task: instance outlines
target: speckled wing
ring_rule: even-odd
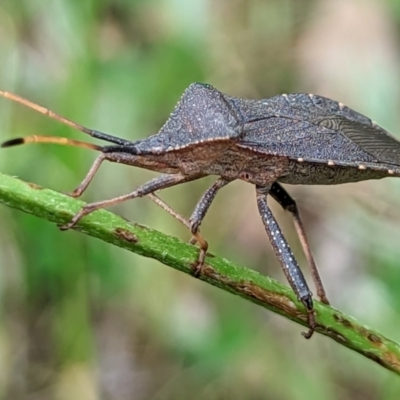
[[[340,117],[318,120],[319,125],[338,132],[345,136],[358,146],[365,152],[375,158],[376,162],[380,163],[391,164],[400,166],[400,142],[395,139],[379,126],[370,124],[368,125],[363,124]]]
[[[258,152],[274,155],[285,156],[294,159],[302,159],[306,161],[326,163],[329,159],[343,165],[347,163],[362,162],[374,162],[376,159],[364,151],[344,135],[323,126],[319,126],[307,121],[299,121],[284,117],[271,117],[266,120],[255,121],[244,126],[244,135],[237,145],[238,147],[245,148]]]
[[[256,151],[285,156],[295,159],[303,159],[307,161],[326,163],[329,159],[341,165],[353,165],[364,162],[382,164],[400,165],[400,142],[391,136],[383,129],[375,124],[367,117],[337,102],[320,96],[303,94],[280,95],[269,99],[259,101],[255,108],[250,104],[241,104],[246,120],[243,137],[238,145]],[[261,109],[264,108],[264,117]]]

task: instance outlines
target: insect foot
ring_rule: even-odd
[[[96,210],[98,207],[97,208],[90,204],[89,204],[85,206],[71,219],[71,221],[63,225],[59,226],[59,229],[63,231],[73,228],[83,217]]]
[[[306,332],[302,332],[303,337],[307,339],[310,339],[315,331],[316,327],[315,314],[313,303],[311,295],[309,295],[304,298],[300,299],[306,308],[308,315],[307,314],[307,319],[309,330]]]

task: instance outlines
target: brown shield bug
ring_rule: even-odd
[[[148,195],[166,210],[188,225],[195,239],[200,246],[199,262],[193,273],[200,274],[208,244],[199,233],[199,227],[218,190],[234,180],[240,179],[255,185],[257,202],[261,217],[275,253],[291,286],[299,299],[307,309],[309,330],[304,336],[309,339],[316,328],[312,296],[302,272],[267,203],[267,196],[271,195],[281,206],[292,214],[298,234],[310,265],[318,296],[323,302],[328,303],[327,298],[312,256],[295,202],[280,184],[331,185],[400,175],[400,143],[368,118],[338,102],[312,94],[285,94],[262,100],[248,100],[225,95],[209,85],[195,83],[189,86],[182,96],[171,116],[157,134],[134,142],[89,129],[13,94],[0,91],[0,95],[18,102],[95,138],[112,143],[113,145],[103,146],[56,137],[34,136],[9,140],[2,147],[34,142],[63,144],[90,148],[101,152],[84,179],[71,195],[77,197],[83,193],[104,160],[140,167],[163,173],[162,175],[145,183],[129,194],[86,205],[61,229],[70,229],[82,218],[95,210],[138,197]],[[202,196],[188,222],[154,195],[155,191],[198,179],[210,175],[220,177]]]

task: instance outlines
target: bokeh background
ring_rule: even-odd
[[[308,342],[300,336],[301,327],[249,303],[157,263],[74,232],[60,232],[54,225],[3,206],[0,211],[0,399],[177,399],[274,399],[363,399],[399,399],[400,381],[393,373],[317,334]],[[182,92],[193,81],[207,82],[232,95],[260,99],[284,92],[311,92],[331,97],[361,111],[400,138],[400,1],[396,0],[213,0],[87,0],[0,0],[0,88],[13,91],[92,128],[133,140],[155,133],[166,120]],[[391,179],[332,187],[286,187],[299,203],[312,247],[332,304],[394,339],[400,341],[400,181]],[[238,181],[221,190],[201,229],[215,253],[284,281],[258,215],[253,187]],[[79,183],[96,155],[88,150],[42,145],[3,150],[0,156],[0,171],[61,191],[71,191]],[[9,101],[0,98],[0,139],[38,133],[84,139],[83,135]],[[90,201],[109,198],[132,190],[155,174],[138,169],[108,164],[102,167],[83,199]],[[188,241],[188,231],[147,199],[139,199],[113,208],[114,212]],[[214,177],[165,191],[161,196],[187,217]],[[289,215],[273,204],[273,209],[301,263],[306,264]]]

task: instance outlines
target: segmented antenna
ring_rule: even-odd
[[[63,137],[45,136],[37,135],[34,135],[21,138],[15,138],[7,141],[1,144],[2,148],[25,144],[30,143],[50,143],[85,148],[100,151],[102,151],[102,146],[94,144],[76,140],[68,139]]]
[[[66,125],[74,129],[78,130],[95,138],[109,142],[121,145],[126,145],[132,143],[128,140],[122,139],[105,133],[87,128],[52,111],[46,108],[21,97],[12,93],[5,91],[0,91],[0,96],[14,101],[34,110],[39,113],[45,115]]]

